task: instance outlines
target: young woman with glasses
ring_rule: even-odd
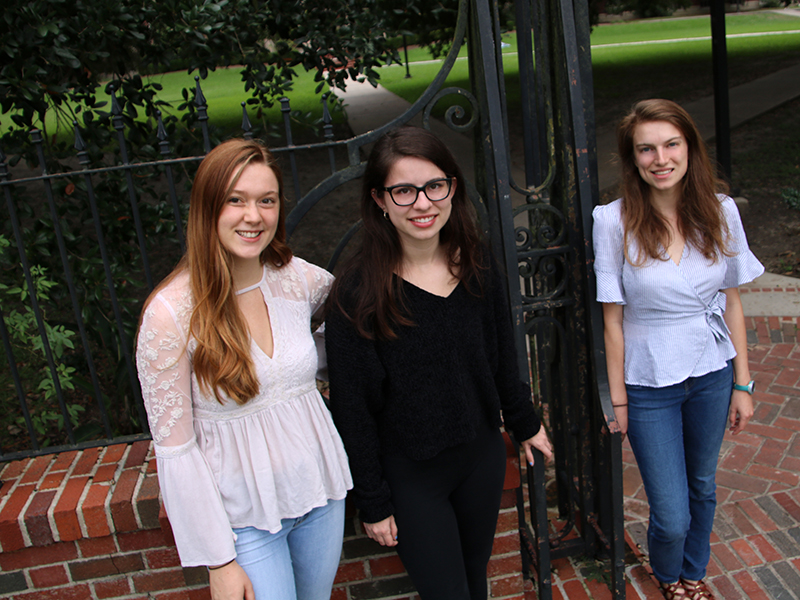
[[[423,600],[481,600],[487,597],[487,573],[504,480],[506,451],[500,430],[501,422],[519,439],[531,464],[535,447],[549,459],[552,448],[533,406],[530,390],[520,382],[510,319],[505,298],[503,276],[482,239],[461,171],[447,147],[427,130],[406,126],[386,134],[376,142],[366,165],[361,200],[363,231],[362,244],[334,285],[328,305],[326,338],[333,417],[345,444],[354,478],[353,497],[368,536],[383,545],[395,547]]]
[[[621,431],[628,436],[640,470],[650,506],[648,534],[650,564],[667,600],[714,598],[704,579],[710,554],[710,541],[716,504],[714,476],[727,419],[732,435],[742,431],[753,414],[753,387],[748,366],[745,323],[738,286],[759,276],[765,270],[749,249],[737,207],[731,198],[719,192],[726,186],[716,179],[705,146],[691,117],[676,103],[666,100],[639,101],[618,126],[618,142],[622,173],[623,198],[594,209],[594,241],[598,299],[603,305],[608,375],[612,404]]]

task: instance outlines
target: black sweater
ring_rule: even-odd
[[[474,440],[486,422],[498,428],[502,423],[500,413],[502,408],[504,424],[520,441],[532,437],[540,429],[540,421],[534,409],[529,388],[520,381],[512,330],[503,285],[495,265],[486,275],[483,295],[479,297],[469,293],[462,282],[445,298],[431,294],[407,282],[403,282],[406,305],[414,322],[414,326],[394,326],[398,339],[392,341],[368,340],[358,335],[352,323],[333,306],[326,323],[326,342],[333,418],[344,442],[354,480],[354,500],[364,522],[377,522],[392,515],[391,493],[382,475],[380,455],[403,455],[414,460],[430,459],[444,449]],[[353,285],[342,290],[343,307],[350,315],[359,277],[355,277]]]

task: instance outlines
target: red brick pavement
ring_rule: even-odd
[[[800,318],[747,317],[750,370],[757,383],[755,415],[745,431],[737,436],[726,434],[721,451],[717,480],[718,506],[712,538],[712,551],[707,580],[721,600],[800,600],[800,346],[796,342]],[[626,440],[623,448],[626,537],[632,550],[627,560],[627,600],[658,600],[663,598],[649,570],[647,560],[646,533],[648,506],[641,479],[630,445]],[[584,563],[564,559],[553,563],[553,596],[555,600],[601,599],[612,598],[606,587],[597,585],[597,578]],[[528,591],[525,598],[535,598],[535,593]]]
[[[800,598],[800,347],[797,343],[798,318],[747,317],[750,371],[757,383],[755,414],[746,430],[737,436],[726,434],[721,451],[717,479],[718,506],[712,538],[712,551],[707,580],[721,598],[728,600],[762,599],[793,600]],[[624,447],[624,481],[626,528],[628,535],[639,547],[642,566],[646,567],[646,530],[648,507],[635,459],[626,440]]]

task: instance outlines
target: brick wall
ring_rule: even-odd
[[[154,456],[150,442],[137,442],[20,460],[0,466],[0,597],[12,600],[210,600],[206,568],[181,568],[169,525],[160,503]],[[353,510],[349,508],[342,559],[331,600],[418,599],[396,553],[366,538]],[[518,459],[508,441],[509,454],[504,495],[489,571],[492,599],[523,600],[531,585],[523,582],[514,489],[519,486]]]

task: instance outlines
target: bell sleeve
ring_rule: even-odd
[[[136,356],[138,373],[156,453],[158,477],[163,501],[172,529],[182,565],[186,567],[223,564],[235,558],[234,537],[219,491],[216,479],[205,457],[198,447],[194,433],[190,358],[188,354],[186,337],[177,324],[178,320],[174,308],[159,294],[151,302],[145,311],[138,337]]]
[[[620,209],[620,200],[608,205],[595,207],[593,211],[594,224],[593,229],[593,245],[595,257],[594,267],[597,283],[597,301],[603,303],[611,303],[625,305],[626,301],[622,279],[625,258],[623,245],[624,241],[623,230]]]
[[[734,288],[752,281],[757,277],[764,273],[764,267],[749,248],[739,211],[734,201],[725,195],[722,199],[722,210],[728,229],[727,250],[734,255],[725,257],[726,270],[722,285],[722,289]]]

